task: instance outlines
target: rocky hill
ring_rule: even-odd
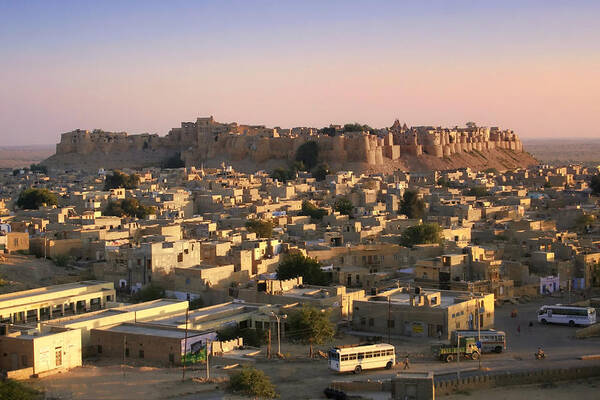
[[[529,153],[523,151],[522,143],[514,132],[493,127],[477,127],[473,122],[464,127],[445,128],[422,126],[409,128],[396,121],[390,128],[365,130],[361,125],[332,126],[322,130],[306,127],[286,129],[231,123],[219,123],[210,118],[199,118],[194,122],[183,122],[180,127],[174,128],[164,137],[149,134],[129,135],[124,132],[114,132],[77,130],[61,134],[61,142],[57,144],[56,154],[45,160],[43,164],[54,170],[79,169],[91,171],[99,169],[134,168],[157,166],[195,165],[216,166],[225,163],[243,171],[270,170],[277,167],[289,165],[294,159],[298,148],[308,142],[315,142],[320,161],[328,164],[336,170],[345,169],[361,172],[390,172],[397,169],[417,171],[452,169],[466,167],[477,169],[495,168],[501,170],[523,167],[538,163]]]

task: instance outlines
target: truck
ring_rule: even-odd
[[[432,345],[431,350],[434,358],[444,361],[449,362],[455,361],[457,356],[460,356],[466,359],[478,360],[480,356],[480,350],[477,346],[475,338],[469,337],[464,338],[460,338],[460,343],[443,343]]]

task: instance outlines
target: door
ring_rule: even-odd
[[[62,365],[62,349],[61,347],[57,347],[56,349],[55,347],[55,366],[58,367]]]

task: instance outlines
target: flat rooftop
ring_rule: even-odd
[[[184,329],[164,327],[156,327],[148,325],[134,324],[122,324],[106,328],[100,328],[99,330],[122,333],[129,334],[143,335],[179,339],[185,339],[186,335],[186,330]],[[187,329],[187,338],[209,333],[201,331]]]
[[[29,304],[27,303],[35,302],[35,296],[42,296],[50,294],[54,294],[58,295],[62,292],[80,289],[81,293],[90,292],[94,292],[100,290],[107,290],[100,287],[102,285],[111,284],[114,290],[114,284],[110,282],[90,280],[91,281],[84,281],[50,286],[10,293],[0,295],[0,308],[3,302],[17,302],[13,305],[18,305],[18,303]]]

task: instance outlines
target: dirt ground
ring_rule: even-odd
[[[82,280],[82,274],[80,271],[57,266],[50,260],[46,260],[28,255],[3,255],[5,259],[0,265],[0,277],[4,281],[0,288],[0,294],[36,288],[38,287],[72,282]]]

